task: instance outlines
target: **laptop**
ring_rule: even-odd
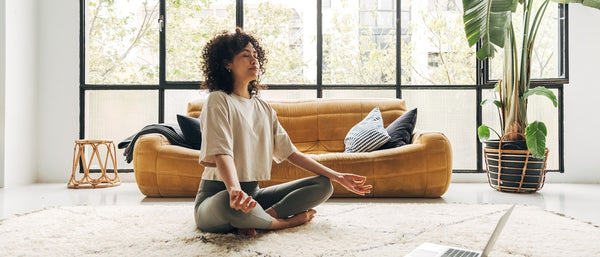
[[[482,252],[478,251],[470,250],[447,246],[440,245],[429,243],[424,243],[404,257],[456,257],[487,257],[493,246],[497,240],[500,233],[504,227],[509,217],[515,206],[516,205],[512,205],[499,220],[484,249]]]

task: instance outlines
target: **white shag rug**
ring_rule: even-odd
[[[13,217],[0,221],[0,256],[403,256],[424,242],[452,245],[464,248],[479,250],[483,248],[499,218],[509,206],[505,205],[427,204],[409,204],[371,203],[367,204],[327,203],[316,208],[318,212],[314,220],[308,224],[299,227],[278,231],[259,231],[257,238],[247,238],[232,234],[214,234],[201,232],[195,228],[192,205],[164,205],[55,207]],[[600,228],[593,225],[533,207],[517,206],[510,218],[490,256],[490,257],[511,256],[543,257],[600,256]]]

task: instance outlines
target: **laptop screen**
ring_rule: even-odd
[[[495,229],[491,235],[483,251],[481,256],[483,257],[487,257],[493,246],[497,240],[500,233],[507,222],[508,218],[512,212],[515,206],[514,204],[512,207],[508,209],[504,215],[499,219],[498,224],[497,224]]]

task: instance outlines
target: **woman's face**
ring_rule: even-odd
[[[245,81],[249,82],[253,80],[257,80],[260,66],[257,53],[251,43],[248,43],[245,48],[242,49],[240,53],[236,54],[233,59],[233,60],[227,67],[233,75],[235,81]]]

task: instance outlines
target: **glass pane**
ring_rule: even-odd
[[[244,4],[244,30],[260,39],[261,46],[266,52],[268,62],[266,66],[266,74],[261,78],[261,82],[267,84],[316,84],[316,19],[316,1],[252,0],[246,0]]]
[[[558,111],[546,97],[534,95],[528,98],[528,109],[527,116],[528,122],[540,121],[545,123],[548,132],[546,140],[546,145],[549,151],[549,156],[547,162],[547,170],[559,170],[559,153],[558,140],[560,136],[558,130],[558,126],[559,122],[558,117]],[[482,118],[483,124],[491,127],[499,133],[501,133],[501,129],[498,110],[494,105],[487,104],[483,106],[482,113]],[[493,90],[489,89],[490,90],[483,90],[483,99],[493,98]],[[551,89],[554,93],[558,96],[558,89]],[[492,132],[491,138],[496,140],[497,136]]]
[[[331,7],[322,7],[323,32],[323,75],[322,79],[324,84],[396,84],[396,36],[395,1],[391,5],[389,1],[379,0],[362,1],[349,0],[332,1]]]
[[[177,114],[187,115],[187,107],[189,102],[196,99],[205,99],[208,95],[208,90],[165,90],[165,113],[164,117],[165,123],[173,123],[177,124]]]
[[[262,98],[266,100],[295,100],[312,99],[316,99],[317,94],[316,90],[262,90],[258,92]]]
[[[558,27],[560,18],[559,19],[558,5],[551,1],[547,8],[535,40],[533,51],[531,58],[531,78],[560,78],[565,76],[559,73],[559,61],[561,49],[559,49],[559,34],[560,32]],[[490,63],[490,79],[495,80],[502,77],[504,58],[504,50],[499,49],[495,56]],[[523,18],[522,5],[519,5],[517,11],[513,16],[513,25],[515,32],[515,36],[517,40],[517,49],[520,49],[522,44]],[[538,10],[538,6],[544,1],[541,0],[534,0],[534,11]],[[521,61],[521,52],[519,50],[518,55],[518,60]],[[535,16],[535,12],[531,16],[532,21]]]
[[[476,95],[475,90],[405,90],[402,91],[403,97],[406,101],[408,109],[418,108],[418,113],[416,129],[428,131],[436,131],[444,133],[448,138],[451,143],[453,154],[453,169],[467,169],[472,170],[476,169],[477,164],[476,155]]]
[[[410,0],[401,0],[401,17],[400,21],[401,25],[401,35],[408,35],[408,30],[410,23],[411,5]]]
[[[469,47],[465,36],[462,13],[462,2],[454,0],[443,0],[413,1],[403,0],[401,16],[403,35],[401,39],[401,84],[408,85],[474,85],[476,81],[476,69],[475,48]]]
[[[323,98],[396,98],[396,90],[323,90]]]
[[[85,139],[100,139],[111,140],[116,144],[130,136],[140,131],[144,126],[157,123],[158,117],[158,91],[125,90],[101,91],[95,90],[93,91],[86,91],[85,100],[86,104],[85,113]],[[126,163],[123,155],[124,149],[117,149],[116,157],[117,159],[117,167],[120,169],[132,169],[133,165]]]
[[[202,52],[203,48],[209,39],[213,38],[218,32],[225,30],[232,31],[235,27],[235,1],[221,0],[209,0],[205,1],[187,0],[167,0],[166,35],[166,79],[169,81],[203,81],[201,69]]]
[[[159,0],[132,1],[86,0],[85,47],[86,83],[93,84],[158,84],[159,76],[159,27],[157,22],[159,11]]]
[[[401,38],[401,42],[404,42],[405,44],[410,41],[409,30],[410,16],[410,12],[408,11],[401,11],[401,29],[400,31],[402,36]]]

